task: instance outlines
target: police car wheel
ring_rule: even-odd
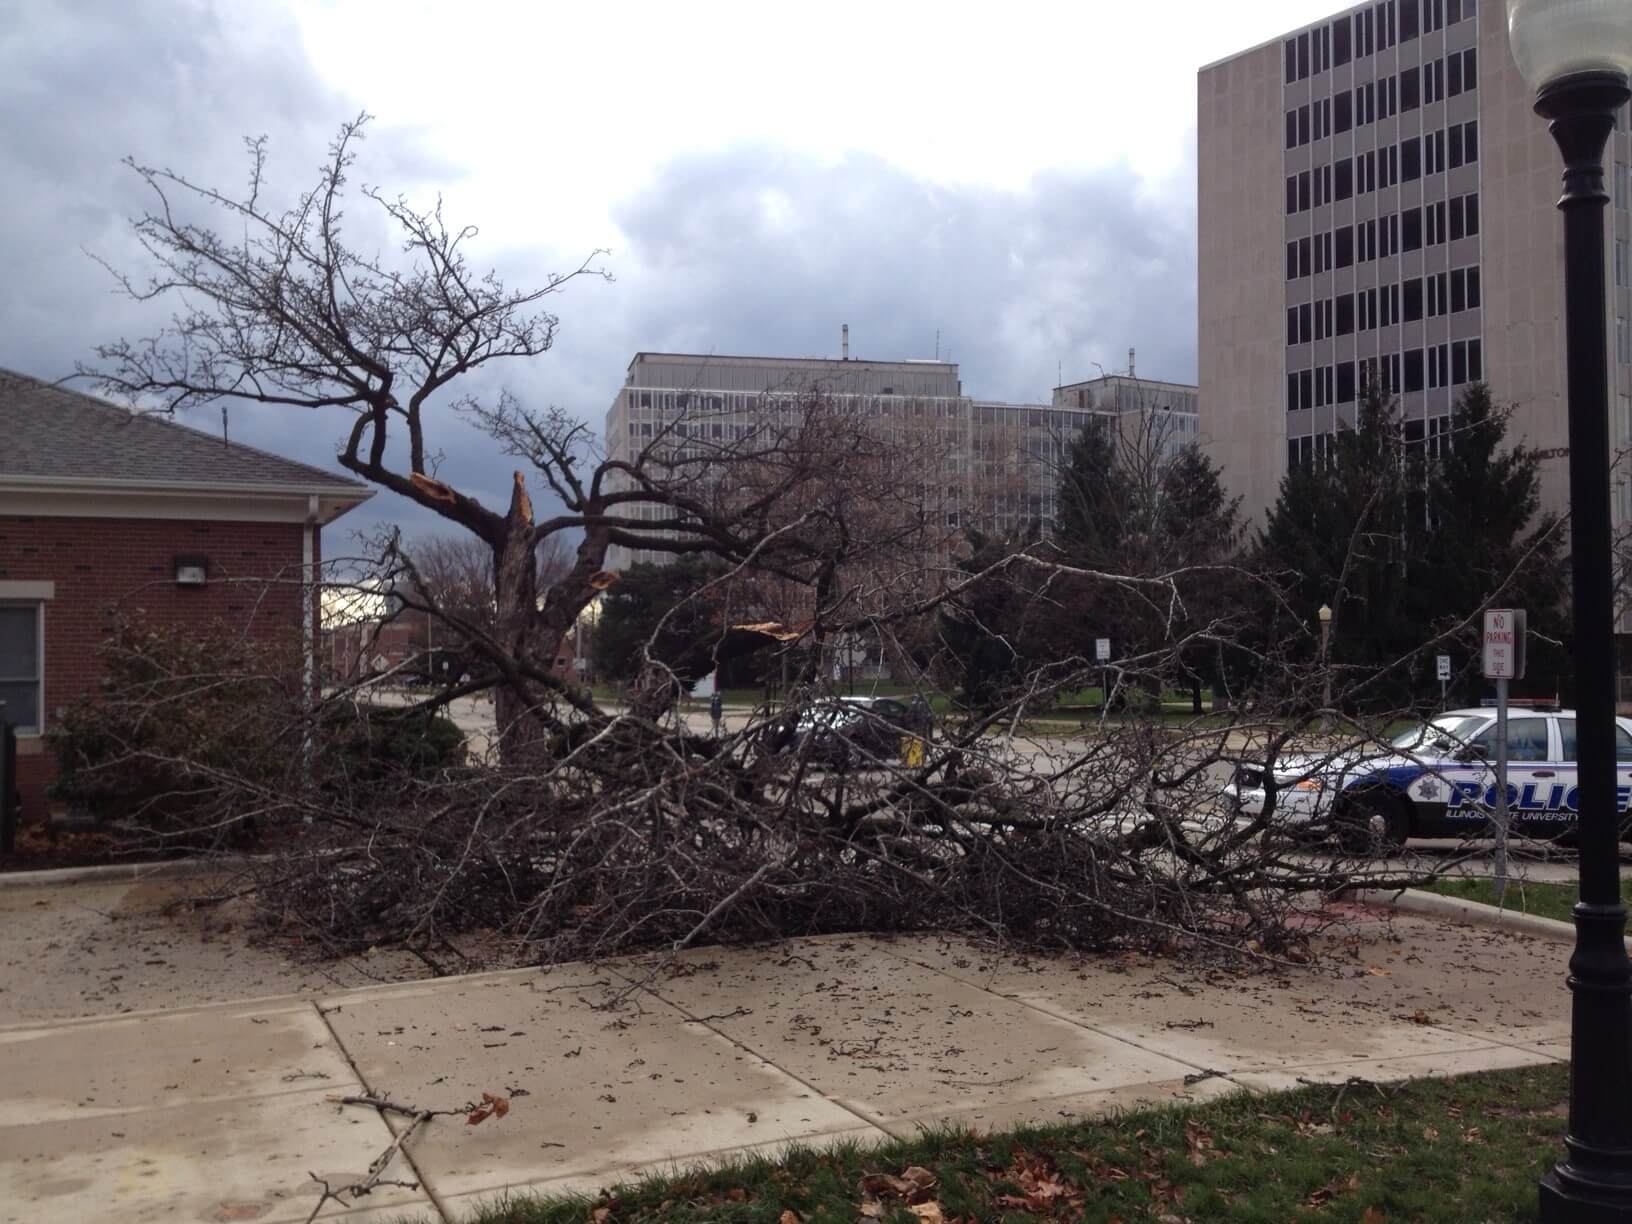
[[[1408,834],[1408,817],[1399,804],[1381,796],[1366,796],[1355,799],[1337,819],[1337,832],[1341,848],[1351,853],[1373,855],[1392,852],[1404,845]]]

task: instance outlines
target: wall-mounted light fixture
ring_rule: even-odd
[[[207,558],[200,556],[176,556],[175,561],[175,581],[178,586],[206,586],[208,566]]]

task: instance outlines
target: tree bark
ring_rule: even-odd
[[[533,541],[533,510],[522,473],[516,470],[510,504],[499,540],[494,549],[495,634],[502,647],[516,660],[548,670],[554,659],[538,657],[533,648],[534,626],[538,618],[536,565]],[[508,765],[521,759],[528,746],[542,738],[543,730],[533,711],[541,697],[536,685],[515,673],[497,686],[494,697],[501,760]]]

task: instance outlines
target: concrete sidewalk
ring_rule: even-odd
[[[318,1201],[309,1172],[337,1186],[360,1178],[403,1120],[328,1098],[366,1089],[419,1108],[455,1108],[486,1093],[510,1098],[509,1114],[472,1126],[460,1117],[439,1117],[415,1136],[387,1174],[420,1189],[388,1188],[323,1216],[366,1224],[407,1210],[453,1222],[510,1187],[592,1191],[650,1167],[800,1141],[879,1140],[943,1121],[984,1128],[1093,1115],[1135,1103],[1185,1101],[1359,1075],[1375,1080],[1499,1068],[1568,1058],[1567,947],[1486,929],[1440,925],[1354,906],[1319,940],[1320,968],[1265,975],[1203,973],[1151,957],[1018,959],[959,939],[830,937],[755,948],[697,949],[670,965],[639,959],[342,991],[321,998],[283,999],[0,1028],[0,1220],[303,1221]]]

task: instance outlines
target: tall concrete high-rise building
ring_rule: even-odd
[[[1357,397],[1369,378],[1398,396],[1410,439],[1441,446],[1453,402],[1468,382],[1486,380],[1497,400],[1516,405],[1509,436],[1541,451],[1543,508],[1568,509],[1562,220],[1553,205],[1560,191],[1560,157],[1508,52],[1504,5],[1497,0],[1387,0],[1359,5],[1203,68],[1198,77],[1199,345],[1200,409],[1208,425],[1209,448],[1246,512],[1259,517],[1272,505],[1287,466],[1321,459],[1335,430],[1354,419]],[[1629,137],[1624,113],[1605,156],[1612,197],[1608,235],[1611,424],[1606,449],[1632,443],[1632,258],[1628,257]],[[1632,483],[1617,484],[1617,517],[1632,521]]]
[[[1112,375],[1056,388],[1049,403],[1021,404],[966,397],[956,363],[934,360],[888,361],[638,352],[605,417],[607,455],[628,464],[653,447],[682,464],[728,462],[733,445],[749,443],[758,427],[789,425],[815,396],[866,421],[869,433],[901,457],[897,473],[917,466],[919,479],[935,489],[936,537],[943,543],[961,538],[963,527],[1015,534],[1037,521],[1047,528],[1055,514],[1055,492],[1072,437],[1096,421],[1118,431],[1125,447],[1148,445],[1166,454],[1199,437],[1195,386]],[[619,570],[637,561],[668,561],[661,551],[612,548],[607,562]],[[661,508],[641,505],[631,512],[657,521]]]

